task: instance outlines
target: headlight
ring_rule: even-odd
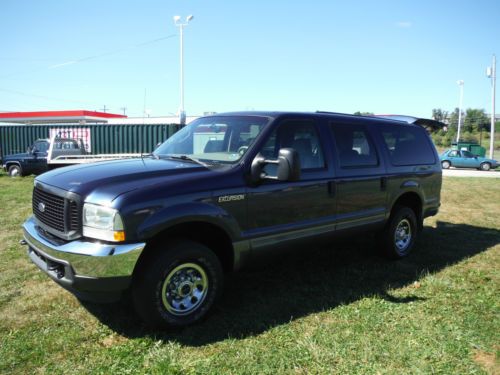
[[[122,219],[118,211],[112,208],[102,206],[88,203],[85,203],[83,207],[83,235],[87,237],[108,241],[119,242],[125,240],[125,233]]]

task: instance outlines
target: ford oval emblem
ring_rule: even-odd
[[[41,212],[45,212],[46,206],[43,202],[40,202],[38,205],[38,210]]]

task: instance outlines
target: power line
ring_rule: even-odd
[[[58,101],[62,102],[73,103],[89,105],[96,106],[96,103],[87,102],[83,101],[71,100],[53,97],[41,95],[27,93],[19,91],[0,88],[0,92],[4,92],[8,93],[27,97],[31,97],[41,99],[52,101]]]
[[[176,37],[176,34],[172,34],[170,35],[150,40],[122,48],[107,52],[93,55],[81,58],[71,60],[36,69],[36,70],[20,72],[11,73],[6,75],[0,76],[0,79],[4,79],[19,75],[26,74],[31,74],[50,69],[50,70],[59,68],[64,66],[73,65],[78,63],[100,58],[116,54],[121,52],[159,42],[171,38]]]

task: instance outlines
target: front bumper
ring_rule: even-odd
[[[133,271],[137,261],[145,246],[145,243],[122,244],[111,244],[81,240],[65,241],[51,236],[37,226],[35,219],[31,217],[23,225],[25,242],[28,246],[28,254],[33,263],[59,284],[83,299],[104,302],[109,302],[119,299],[123,291],[129,287]]]

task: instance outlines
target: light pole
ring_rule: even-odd
[[[183,30],[194,17],[191,15],[187,16],[184,22],[181,21],[181,16],[177,15],[173,17],[175,25],[179,27],[180,31],[180,98],[179,119],[179,123],[184,126],[186,121],[186,116],[184,106],[184,60],[183,37]]]
[[[457,139],[457,145],[460,139],[461,120],[462,114],[462,109],[463,95],[463,91],[464,81],[462,80],[458,80],[457,83],[459,85],[460,89],[460,93],[459,110],[458,126]]]
[[[492,106],[491,115],[490,142],[490,146],[489,155],[490,159],[494,159],[494,144],[495,122],[495,103],[496,81],[496,57],[494,54],[493,57],[492,66],[487,68],[487,76],[491,78],[492,92]]]

